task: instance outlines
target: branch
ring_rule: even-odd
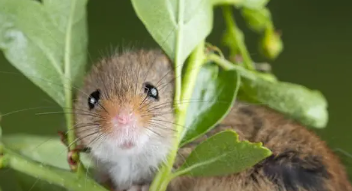
[[[176,126],[176,132],[175,141],[173,145],[173,149],[170,153],[168,157],[167,163],[163,165],[153,181],[149,191],[165,191],[171,178],[170,173],[176,157],[181,137],[184,130],[183,125],[185,124],[187,108],[188,108],[188,104],[186,103],[181,106],[176,107],[176,120],[175,124],[182,124]],[[205,60],[204,53],[204,41],[202,41],[191,54],[186,70],[185,69],[184,79],[181,86],[182,91],[178,93],[182,100],[188,100],[191,98],[195,83],[200,69]],[[175,104],[179,103],[175,98]],[[178,91],[177,87],[175,91]]]
[[[229,34],[233,42],[231,42],[232,46],[233,46],[237,45],[236,49],[237,48],[239,52],[243,59],[243,63],[246,69],[251,70],[255,70],[255,68],[253,64],[253,62],[249,54],[244,41],[244,36],[242,32],[237,26],[234,18],[233,17],[232,6],[224,6],[223,9],[223,13],[226,24],[227,31]],[[233,56],[238,56],[236,55],[230,55]]]
[[[24,173],[37,178],[54,184],[69,189],[67,190],[84,191],[107,191],[106,189],[88,177],[84,176],[77,176],[77,174],[61,169],[39,163],[26,158],[18,154],[7,148],[3,148],[4,153],[0,157],[0,163],[2,163],[2,167],[8,167],[20,172]]]

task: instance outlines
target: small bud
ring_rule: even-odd
[[[2,153],[0,155],[0,169],[1,169],[7,166],[8,162],[8,160],[7,156]]]
[[[283,49],[283,45],[280,36],[282,36],[278,33],[269,28],[268,30],[267,28],[263,36],[260,43],[260,50],[264,56],[265,56],[270,59],[275,59],[281,53]]]
[[[272,26],[274,24],[272,24],[270,11],[266,8],[260,9],[253,9],[243,8],[242,11],[242,15],[246,21],[249,27],[253,30],[257,32],[261,32],[265,30],[267,28]]]

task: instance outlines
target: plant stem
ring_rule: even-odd
[[[173,144],[173,148],[168,157],[167,163],[163,165],[158,173],[154,179],[149,191],[163,191],[167,189],[168,184],[171,179],[170,175],[177,153],[180,140],[184,131],[183,126],[185,124],[186,116],[187,109],[189,104],[188,103],[184,103],[176,107],[176,120],[175,124],[179,124],[175,126],[177,132]],[[188,62],[183,81],[182,86],[182,91],[180,94],[180,98],[183,100],[187,100],[191,98],[194,87],[199,71],[201,67],[204,62],[204,41],[202,41],[195,49],[192,53]],[[175,100],[175,105],[179,104],[178,100]]]
[[[177,20],[178,22],[178,27],[176,39],[175,64],[175,77],[176,75],[175,82],[175,96],[174,100],[176,101],[181,99],[182,78],[181,76],[182,76],[183,61],[181,60],[182,52],[183,33],[182,28],[183,30],[183,25],[184,5],[184,0],[179,0],[178,3],[178,9],[179,11]],[[176,107],[178,107],[177,104]]]
[[[66,112],[65,115],[67,130],[68,130],[67,137],[67,142],[69,145],[69,150],[71,151],[75,149],[76,148],[75,137],[75,132],[73,131],[72,130],[74,126],[73,124],[74,122],[72,113]],[[66,82],[65,94],[66,108],[72,108],[72,94],[70,82]],[[79,173],[77,174],[84,174],[85,170],[83,165],[80,161],[79,152],[76,152],[74,156],[73,154],[73,159],[76,163],[77,169],[75,170]]]
[[[222,58],[215,54],[211,54],[207,56],[207,60],[213,61],[214,62],[224,69],[227,70],[234,70],[238,71],[240,75],[247,78],[252,79],[256,78],[256,77],[254,73],[255,72],[249,71],[243,67],[239,65],[236,65],[229,61],[223,58]]]
[[[260,72],[248,70],[245,68],[239,65],[236,65],[225,59],[218,56],[219,55],[213,54],[211,54],[207,56],[207,60],[209,61],[213,61],[214,62],[224,69],[227,70],[235,70],[239,73],[241,77],[252,80],[256,80],[256,79],[260,78],[263,80],[271,81],[272,82],[276,82],[277,80],[275,76],[271,74],[260,73]]]
[[[182,34],[183,22],[184,0],[179,0],[178,3],[178,19],[177,17],[178,28],[176,36],[175,59],[174,65],[175,71],[175,92],[174,103],[178,103],[181,98],[182,80],[182,74],[183,62],[181,59],[181,55],[183,38]],[[173,148],[168,157],[168,161],[161,167],[159,171],[156,175],[148,191],[163,191],[163,188],[165,188],[165,191],[168,183],[169,172],[170,173],[178,147],[180,133],[181,132],[177,131],[173,147]],[[178,116],[179,106],[178,104],[175,105],[176,113],[176,121],[179,121],[180,117]],[[175,129],[179,129],[178,125]]]
[[[241,56],[242,56],[244,65],[246,69],[251,70],[255,70],[255,68],[246,47],[244,40],[244,36],[241,30],[237,27],[234,17],[233,18],[232,6],[231,6],[228,5],[223,7],[223,14],[226,24],[227,28],[227,32],[229,32],[232,39],[234,41],[233,43],[235,46],[236,44],[239,51]],[[235,55],[230,55],[233,56],[237,56]],[[233,48],[235,47],[231,47],[229,48]]]
[[[63,81],[66,85],[65,90],[65,94],[66,108],[73,108],[72,105],[72,85],[69,79],[71,79],[71,72],[70,68],[72,63],[71,62],[71,50],[72,30],[74,13],[76,8],[77,0],[72,0],[70,8],[70,12],[69,19],[67,25],[65,39],[65,44],[64,67],[64,77]],[[67,128],[68,132],[67,139],[69,146],[69,150],[72,151],[76,149],[75,131],[72,131],[73,127],[74,127],[73,122],[74,124],[72,113],[65,113],[66,123]],[[83,165],[80,161],[79,154],[79,152],[75,152],[72,158],[76,163],[76,166],[69,165],[72,167],[77,169],[73,169],[78,172],[77,173],[81,175],[84,174],[85,170]]]
[[[11,168],[15,170],[29,175],[34,177],[38,179],[44,180],[46,181],[68,189],[68,190],[83,191],[108,191],[93,180],[87,177],[82,177],[76,176],[72,172],[59,169],[33,161],[23,157],[20,155],[10,150],[11,149],[4,148],[4,157],[6,157],[6,166]]]

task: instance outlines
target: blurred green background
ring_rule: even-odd
[[[276,28],[281,30],[285,49],[278,59],[273,62],[273,70],[280,80],[301,84],[313,89],[321,90],[328,100],[330,117],[328,127],[316,132],[337,152],[348,169],[350,177],[352,177],[352,104],[350,100],[352,96],[352,77],[351,73],[352,67],[352,14],[351,9],[352,1],[344,0],[329,1],[325,0],[304,0],[286,1],[272,0],[269,4]],[[88,5],[89,47],[88,51],[90,64],[113,49],[127,47],[157,47],[155,43],[135,14],[129,1],[107,0],[103,1],[91,0]],[[0,112],[5,113],[28,108],[44,106],[54,106],[50,111],[60,111],[59,107],[50,98],[23,76],[6,61],[2,53],[0,53],[0,71],[13,72],[17,74],[6,74],[0,73]],[[1,123],[4,134],[21,133],[43,134],[56,135],[57,130],[64,130],[64,119],[62,115],[35,115],[40,112],[47,111],[49,109],[40,109],[14,113],[3,118]],[[243,23],[241,18],[237,13],[236,18],[244,32],[250,52],[255,61],[263,61],[257,51],[258,36],[249,30]],[[224,26],[222,15],[218,7],[215,16],[214,30],[207,41],[219,46]],[[0,184],[5,191],[20,190],[12,180],[10,171],[0,172]],[[34,184],[36,179],[33,179],[29,184]]]

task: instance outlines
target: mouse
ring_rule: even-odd
[[[77,99],[74,105],[75,121],[75,132],[82,145],[90,148],[90,154],[97,167],[96,177],[99,182],[105,181],[109,177],[115,190],[133,190],[143,186],[143,191],[148,189],[148,185],[162,162],[166,160],[168,153],[172,147],[173,140],[175,136],[173,106],[174,87],[173,86],[174,74],[168,58],[161,50],[140,50],[138,51],[126,51],[103,58],[96,64],[85,77],[84,85],[77,94]]]
[[[161,49],[136,49],[123,51],[102,58],[87,72],[82,86],[77,93],[74,105],[75,133],[81,144],[90,149],[90,155],[95,165],[95,173],[97,181],[101,183],[111,182],[114,191],[147,191],[160,165],[165,162],[170,151],[176,135],[174,107],[174,70],[172,62]],[[250,168],[238,173],[215,177],[198,177],[184,176],[173,179],[168,186],[167,191],[208,191],[212,190],[235,191],[352,191],[351,185],[344,167],[337,155],[331,151],[325,142],[305,126],[283,114],[263,105],[247,103],[240,100],[236,100],[231,110],[223,120],[214,128],[199,138],[179,149],[174,168],[181,166],[186,158],[198,144],[214,134],[227,129],[233,129],[239,136],[240,140],[247,140],[253,142],[262,142],[264,146],[272,151],[272,155]]]

